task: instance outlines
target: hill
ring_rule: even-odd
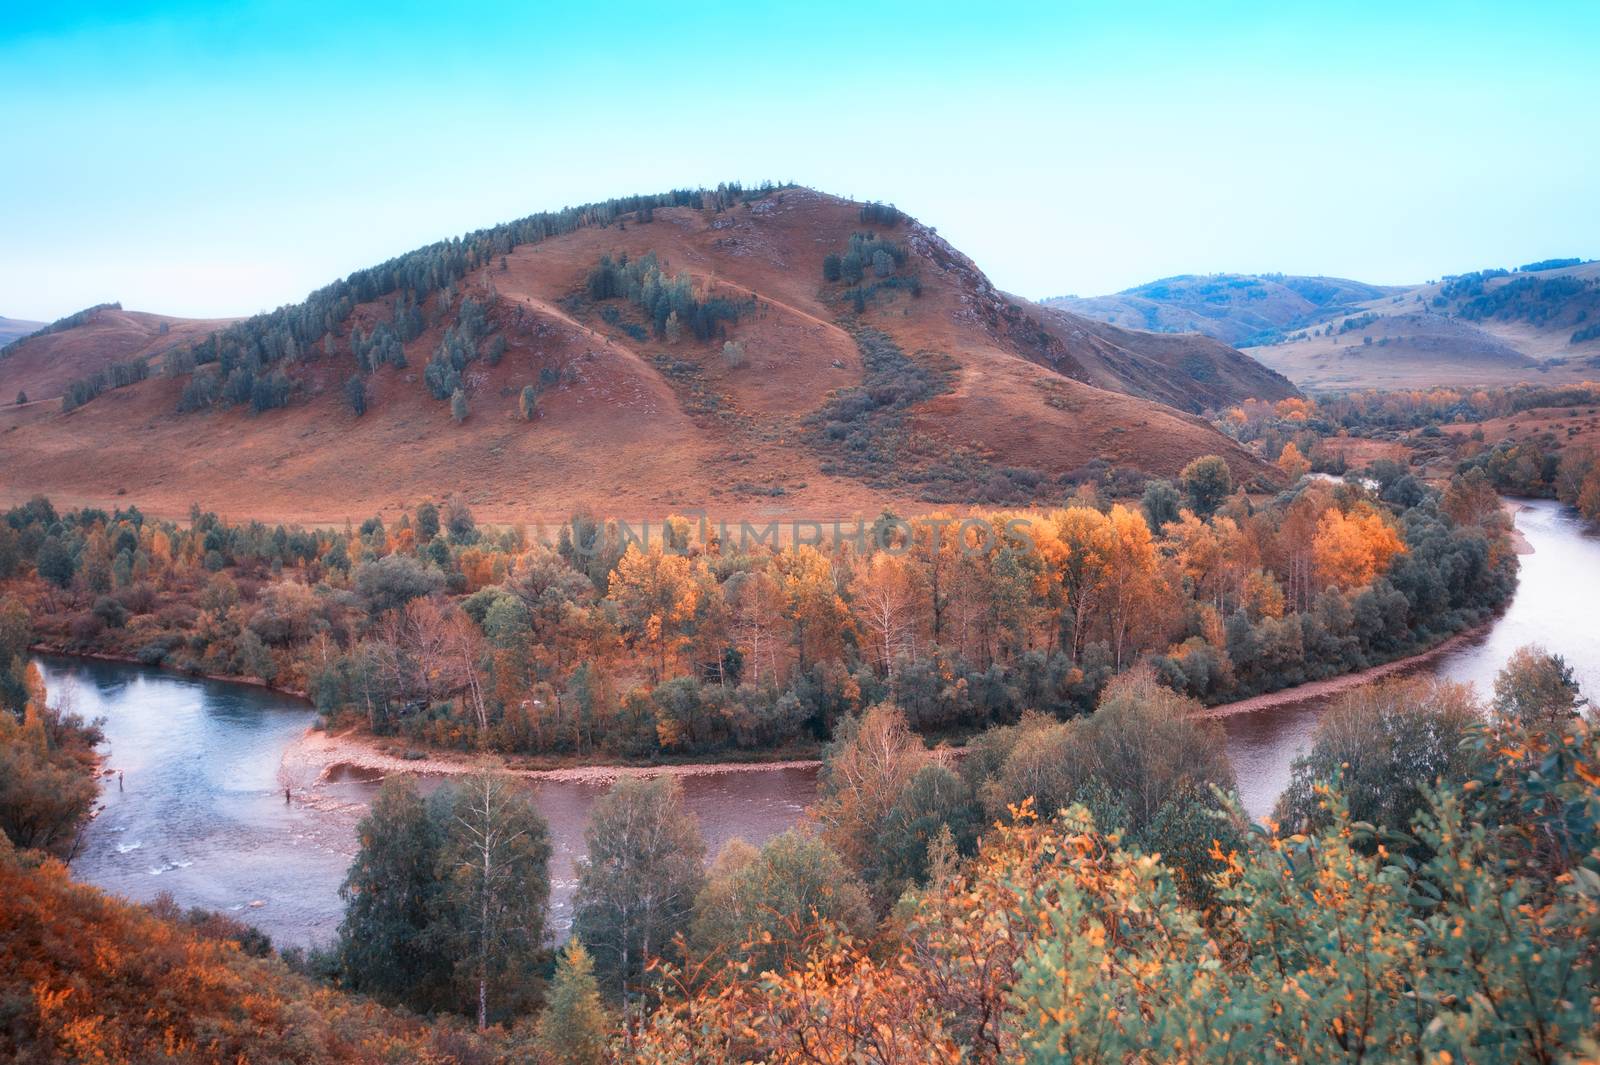
[[[1260,342],[1263,337],[1304,326],[1339,309],[1382,297],[1391,290],[1341,278],[1276,275],[1215,274],[1174,276],[1107,296],[1083,298],[1069,296],[1046,299],[1045,305],[1127,328],[1167,333],[1197,333],[1236,345]]]
[[[197,499],[221,512],[316,522],[370,514],[460,490],[487,521],[563,517],[575,505],[646,516],[703,506],[717,516],[846,516],[914,502],[1020,503],[1062,498],[1077,481],[1174,473],[1198,454],[1224,454],[1241,479],[1273,474],[1190,411],[1255,395],[1278,399],[1293,387],[1223,345],[1108,329],[1007,296],[935,232],[892,209],[794,188],[745,191],[736,186],[614,201],[535,216],[416,251],[316,292],[305,303],[237,324],[168,357],[161,375],[107,392],[77,410],[0,408],[0,442],[13,498],[42,490],[65,502],[127,498],[175,514]]]
[[[1568,381],[1594,377],[1600,366],[1600,264],[1572,258],[1532,263],[1514,270],[1487,270],[1411,286],[1378,286],[1337,278],[1228,274],[1169,278],[1107,297],[1047,299],[1047,305],[1121,326],[1203,334],[1241,346],[1249,355],[1303,387],[1323,390],[1373,387],[1402,388],[1441,384],[1463,386],[1503,385],[1528,380]]]
[[[60,398],[70,383],[117,364],[137,362],[149,364],[168,351],[185,346],[227,324],[229,320],[196,320],[125,310],[118,303],[92,307],[38,329],[0,348],[0,396],[8,403],[21,391],[32,401]]]
[[[31,333],[42,327],[44,323],[8,318],[0,315],[0,346],[6,345]]]
[[[1255,356],[1308,388],[1415,387],[1431,385],[1490,386],[1532,381],[1555,383],[1592,379],[1600,374],[1600,263],[1568,264],[1546,269],[1492,270],[1445,278],[1349,308],[1279,342],[1251,349]]]

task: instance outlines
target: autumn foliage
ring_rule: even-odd
[[[0,528],[0,571],[32,608],[41,641],[60,649],[108,652],[199,672],[252,677],[308,694],[325,714],[421,744],[525,754],[598,753],[632,758],[816,745],[841,719],[884,699],[897,703],[916,732],[972,731],[1037,711],[1059,717],[1090,712],[1109,677],[1146,662],[1170,688],[1212,703],[1364,667],[1407,653],[1479,620],[1509,593],[1514,567],[1501,515],[1452,489],[1398,506],[1355,483],[1305,482],[1268,501],[1232,492],[1225,463],[1197,460],[1185,478],[1186,509],[1172,485],[1153,525],[1144,508],[1082,496],[1057,509],[889,515],[823,542],[759,539],[674,518],[650,535],[580,513],[554,537],[525,529],[480,529],[461,500],[339,532],[229,525],[197,510],[187,525],[149,520],[137,511],[58,514],[42,499],[12,511]]]
[[[1329,827],[1309,837],[1253,828],[1236,847],[1217,851],[1216,905],[1200,910],[1186,902],[1159,855],[1142,853],[1101,832],[1082,807],[1041,819],[1026,802],[986,839],[977,860],[910,895],[875,943],[838,935],[819,945],[801,966],[744,977],[662,1002],[625,1060],[655,1063],[750,1061],[846,1063],[978,1062],[1526,1061],[1590,1060],[1600,1008],[1600,954],[1600,733],[1580,718],[1545,733],[1498,725],[1476,740],[1489,757],[1477,779],[1431,793],[1411,836],[1422,857],[1399,854],[1369,826],[1350,821],[1337,787],[1322,787]]]

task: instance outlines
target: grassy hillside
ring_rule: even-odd
[[[1292,386],[1225,346],[1109,329],[1008,297],[933,231],[893,211],[794,188],[747,193],[737,188],[618,201],[539,216],[421,250],[322,290],[304,304],[242,323],[165,360],[163,372],[64,414],[53,405],[0,410],[0,437],[13,497],[43,491],[67,501],[103,501],[125,492],[171,513],[197,499],[226,513],[333,522],[460,490],[491,521],[562,515],[579,503],[649,516],[703,505],[715,514],[847,516],[916,501],[1013,503],[1061,497],[1074,483],[1120,470],[1170,475],[1199,454],[1222,453],[1246,480],[1265,468],[1187,410],[1292,392]],[[637,290],[645,257],[657,267],[650,298],[592,283],[603,263]],[[835,281],[825,272],[834,258],[847,264]]]
[[[9,403],[22,391],[31,402],[62,397],[69,384],[115,364],[138,362],[150,363],[168,351],[185,346],[226,324],[228,320],[196,320],[125,310],[118,303],[90,308],[8,343],[0,352],[0,401]]]

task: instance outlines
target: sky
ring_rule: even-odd
[[[420,245],[537,211],[621,195],[730,180],[789,180],[843,195],[893,202],[944,234],[1006,290],[1029,297],[1102,294],[1177,273],[1284,271],[1399,283],[1559,256],[1600,257],[1600,4],[1585,0],[1520,3],[941,3],[568,3],[208,4],[123,2],[9,6],[0,27],[0,315],[47,321],[97,302],[184,316],[239,316],[297,300],[321,284]]]

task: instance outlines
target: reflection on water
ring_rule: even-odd
[[[1511,605],[1485,634],[1435,662],[1434,672],[1445,679],[1473,683],[1485,698],[1492,690],[1494,677],[1514,650],[1527,644],[1538,644],[1566,658],[1586,695],[1600,697],[1600,626],[1594,623],[1591,606],[1600,590],[1600,539],[1587,532],[1575,513],[1551,501],[1533,501],[1516,514],[1516,525],[1535,550],[1521,557],[1520,582]],[[1288,781],[1292,758],[1308,747],[1326,700],[1308,701],[1224,719],[1230,753],[1246,809],[1256,817],[1266,816]]]
[[[279,774],[283,750],[314,720],[314,712],[296,700],[252,687],[193,679],[131,665],[50,657],[39,661],[53,701],[63,699],[84,716],[105,718],[107,775],[102,777],[102,812],[88,827],[72,868],[75,876],[134,900],[147,901],[166,890],[182,905],[226,911],[263,929],[282,945],[330,940],[343,910],[337,890],[355,850],[355,827],[378,783],[375,775],[343,767],[286,806]],[[685,777],[685,804],[700,820],[710,854],[735,835],[758,844],[792,824],[815,794],[815,772],[789,769]],[[593,784],[540,781],[528,784],[552,834],[552,929],[560,935],[570,923],[570,899],[590,808],[606,788]]]

